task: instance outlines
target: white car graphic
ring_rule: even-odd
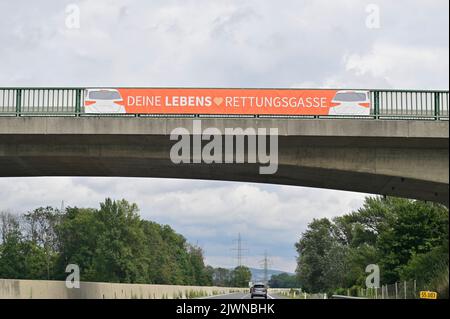
[[[370,99],[368,91],[338,91],[335,96],[331,102],[331,107],[329,111],[329,115],[370,115]]]
[[[123,99],[118,90],[114,89],[87,89],[86,92],[84,105],[85,107],[85,113],[118,113],[122,114],[126,112]]]

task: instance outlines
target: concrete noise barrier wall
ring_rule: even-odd
[[[183,299],[198,298],[237,292],[248,292],[248,289],[240,288],[216,287],[184,286],[178,285],[129,284],[113,283],[80,282],[80,288],[67,288],[64,281],[23,280],[0,279],[0,299],[106,299]]]

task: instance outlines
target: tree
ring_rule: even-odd
[[[212,275],[213,285],[215,286],[219,286],[224,287],[232,285],[232,274],[230,270],[229,269],[218,267],[220,268],[214,268],[213,271]]]
[[[89,281],[191,285],[210,285],[212,280],[204,264],[203,251],[198,247],[190,245],[185,238],[166,225],[161,225],[140,218],[138,207],[124,200],[116,201],[107,199],[100,205],[100,209],[69,208],[62,214],[61,221],[56,229],[59,240],[60,253],[58,259],[59,274],[64,274],[64,269],[67,264],[74,263],[80,266],[82,280]]]
[[[11,278],[25,278],[26,276],[24,267],[25,263],[25,260],[22,249],[22,236],[18,217],[9,213],[1,212],[0,217],[1,244],[0,249],[0,278],[10,279]]]
[[[332,222],[325,218],[323,219],[314,219],[308,226],[308,230],[302,234],[300,241],[296,244],[296,248],[299,255],[297,271],[299,280],[306,290],[315,292],[322,291],[326,291],[328,288],[328,284],[323,276],[329,264],[326,259],[326,257],[335,240],[332,235]]]
[[[234,269],[233,270],[231,274],[232,282],[232,286],[237,287],[248,287],[249,283],[251,280],[252,276],[251,272],[249,268],[245,266],[239,266]]]
[[[19,238],[21,234],[19,217],[10,213],[6,212],[0,212],[0,243],[2,243],[6,242],[9,236],[19,236]]]
[[[48,279],[50,276],[48,270],[52,261],[48,261],[44,248],[38,245],[35,241],[27,239],[22,232],[24,219],[16,215],[5,213],[0,213],[0,228],[1,232],[0,257],[0,278],[41,279]]]
[[[98,281],[96,266],[94,263],[94,257],[96,253],[98,241],[101,229],[100,223],[97,218],[95,209],[88,209],[73,207],[68,207],[61,219],[61,223],[57,226],[56,230],[58,237],[59,247],[60,253],[57,260],[57,266],[58,272],[57,279],[64,279],[65,275],[65,267],[69,264],[76,264],[80,267],[81,273],[81,280],[88,281]]]
[[[414,254],[408,263],[408,264],[403,267],[400,272],[401,280],[409,280],[413,278],[417,281],[417,285],[428,290],[437,291],[441,298],[448,298],[448,283],[449,259],[448,240],[441,246],[436,247],[429,252],[421,254]]]
[[[207,271],[205,267],[204,261],[203,252],[201,248],[197,246],[189,246],[190,263],[192,266],[193,283],[196,283],[197,285],[204,286],[212,285],[212,277]]]
[[[348,277],[349,267],[348,257],[350,252],[349,246],[343,245],[336,241],[333,241],[331,245],[323,257],[323,285],[322,289],[327,289],[323,292],[327,292],[331,290],[335,287],[347,287],[349,283]]]
[[[400,280],[416,280],[426,286],[437,286],[442,291],[448,288],[448,209],[442,205],[420,201],[394,198],[368,197],[362,207],[356,211],[330,220],[326,219],[314,220],[303,234],[296,246],[299,255],[298,259],[297,274],[304,288],[313,292],[321,292],[332,291],[340,288],[363,287],[365,283],[365,267],[370,264],[380,265],[382,284],[390,284]],[[425,271],[424,265],[428,265],[429,271]]]
[[[105,202],[100,204],[100,209],[96,212],[95,216],[98,221],[99,231],[97,238],[97,245],[93,257],[93,261],[96,277],[102,281],[121,282],[130,283],[134,282],[139,283],[146,281],[145,271],[142,262],[142,253],[144,250],[144,233],[140,225],[140,218],[138,214],[138,208],[136,204],[130,204],[126,200],[114,201],[106,198]]]
[[[448,239],[448,212],[443,206],[435,204],[416,201],[400,200],[390,207],[394,216],[391,220],[388,228],[380,234],[377,242],[377,246],[382,257],[380,262],[382,271],[382,279],[388,283],[394,282],[399,280],[402,267],[407,265],[412,256],[416,254],[424,254],[429,252],[435,247],[441,245],[444,240]]]
[[[274,288],[299,288],[300,284],[296,275],[291,275],[287,273],[283,273],[276,275],[272,275],[271,278],[268,283],[269,287]]]
[[[56,232],[56,228],[60,220],[60,212],[52,207],[47,207],[45,208],[41,207],[24,214],[24,221],[26,225],[28,241],[31,241],[34,246],[38,246],[40,249],[29,247],[32,250],[36,251],[41,251],[44,253],[45,261],[45,266],[47,275],[46,279],[50,279],[52,268],[58,247],[58,240]]]

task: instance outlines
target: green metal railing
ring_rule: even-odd
[[[84,96],[85,88],[0,88],[0,116],[84,116]],[[366,90],[370,92],[372,111],[370,116],[357,116],[359,118],[386,119],[413,119],[436,120],[448,120],[449,108],[449,91],[389,90]],[[103,113],[94,116],[106,116]],[[347,117],[345,116],[333,116],[333,118],[340,117]],[[164,117],[166,115],[162,114],[160,116]],[[355,116],[346,116],[351,118]]]
[[[435,119],[448,119],[449,101],[449,91],[413,91],[391,90],[374,90],[370,91],[373,110],[373,115],[378,118],[393,118],[397,117],[401,118],[410,117],[414,118]]]
[[[18,116],[33,115],[74,115],[82,113],[81,107],[84,103],[82,91],[83,93],[84,89],[51,88],[8,88],[4,89],[0,89],[0,115],[14,115]]]

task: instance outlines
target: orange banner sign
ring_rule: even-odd
[[[192,89],[170,88],[120,88],[116,89],[86,89],[85,96],[85,113],[120,113],[143,114],[198,114],[231,115],[370,115],[370,97],[368,91],[346,90],[347,91],[329,90],[271,89]]]

